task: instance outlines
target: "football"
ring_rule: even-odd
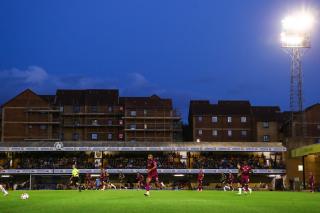
[[[21,194],[20,198],[23,200],[25,200],[29,198],[29,195],[26,193],[22,193],[24,194]]]

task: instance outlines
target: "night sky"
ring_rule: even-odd
[[[290,12],[310,7],[318,18],[312,37],[312,47],[303,58],[305,106],[320,102],[320,21],[319,17],[320,1],[270,0],[217,0],[163,0],[159,1],[153,0],[56,0],[52,1],[46,0],[2,0],[0,4],[0,102],[2,103],[28,87],[41,94],[54,94],[56,89],[118,88],[122,96],[148,96],[153,94],[173,98],[175,107],[179,108],[186,117],[189,99],[208,99],[214,102],[221,99],[249,99],[253,105],[279,105],[283,111],[289,109],[289,89],[290,57],[280,48],[279,37],[281,29],[281,19]]]

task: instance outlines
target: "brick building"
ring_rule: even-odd
[[[195,100],[190,102],[189,115],[189,123],[192,134],[193,141],[210,141],[233,142],[257,141],[264,142],[280,141],[279,134],[279,118],[281,115],[279,107],[268,107],[251,106],[250,101],[220,101],[216,104],[212,104],[207,100]]]
[[[89,140],[101,140],[105,141],[124,140],[123,133],[123,122],[122,117],[124,113],[123,111],[123,107],[119,105],[119,97],[118,90],[57,90],[55,104],[60,110],[60,119],[62,127],[61,135],[61,139],[66,141]]]
[[[182,141],[182,127],[180,121],[181,117],[173,108],[171,99],[163,99],[155,95],[150,96],[152,97],[124,97],[120,98],[120,103],[124,106],[125,112],[124,120],[125,128],[125,137],[127,141],[150,141],[165,142]]]
[[[282,135],[280,134],[281,122],[282,115],[279,107],[275,106],[254,106],[253,105],[252,110],[254,121],[254,129],[255,135],[254,137],[256,141],[270,142],[277,141],[282,141]]]
[[[171,142],[181,140],[182,132],[182,128],[180,122],[180,117],[173,109],[171,99],[163,99],[155,95],[148,97],[126,97],[120,98],[118,90],[57,90],[56,95],[39,95],[28,89],[27,89],[6,103],[2,106],[1,141],[42,141],[49,140],[56,141],[60,140],[65,141],[151,141]]]
[[[52,105],[52,101],[55,99],[51,96],[40,96],[28,89],[27,89],[12,99],[5,103],[2,107],[2,130],[1,141],[16,141],[39,140],[45,141],[50,140],[59,140],[59,110]]]

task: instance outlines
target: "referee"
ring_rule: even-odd
[[[72,170],[72,175],[70,179],[71,183],[71,185],[72,185],[76,187],[78,187],[79,192],[81,192],[81,187],[80,183],[79,170],[77,169],[75,164],[74,163]]]

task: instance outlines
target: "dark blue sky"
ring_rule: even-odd
[[[120,88],[120,95],[132,95],[137,96],[157,94],[164,97],[172,97],[176,106],[186,115],[189,99],[209,99],[214,102],[220,99],[249,99],[253,105],[278,105],[284,110],[288,110],[289,100],[289,83],[290,59],[279,46],[279,35],[281,28],[281,20],[288,12],[303,8],[312,8],[318,14],[320,10],[320,1],[270,0],[217,1],[211,0],[164,0],[160,1],[144,0],[103,0],[99,1],[69,0],[32,0],[24,1],[9,0],[0,2],[0,101],[2,102],[26,88],[31,88],[40,93],[53,93],[58,88]],[[320,101],[320,34],[318,21],[312,36],[312,47],[306,54],[303,61],[304,79],[305,105],[309,105]]]

